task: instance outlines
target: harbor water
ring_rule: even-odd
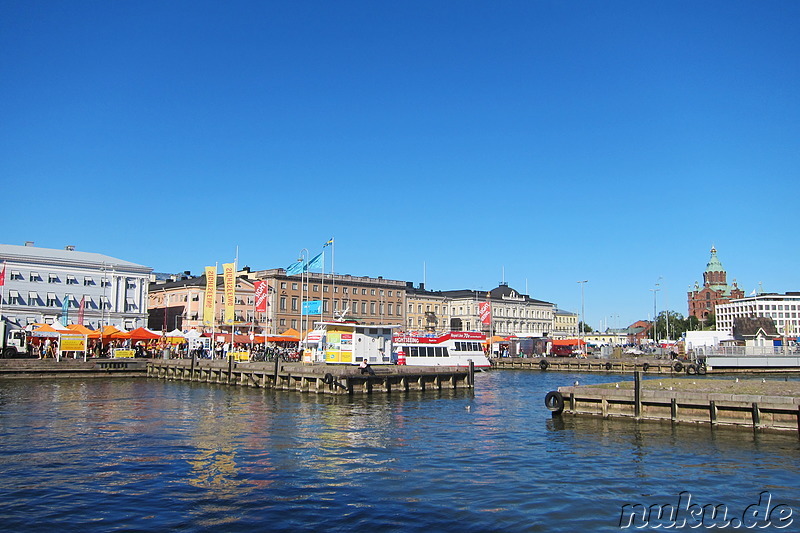
[[[542,401],[547,392],[563,385],[629,380],[631,376],[523,371],[491,371],[478,374],[474,390],[434,391],[349,398],[151,379],[0,380],[0,520],[5,531],[360,531],[617,531],[624,505],[673,505],[688,494],[699,504],[723,504],[737,517],[767,491],[772,503],[794,511],[788,531],[800,527],[800,442],[796,433],[776,434],[729,428],[596,418],[552,417]]]

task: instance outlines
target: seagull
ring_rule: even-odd
[[[619,388],[619,384],[617,384],[619,383],[615,384],[615,388],[619,389],[617,388]]]
[[[737,383],[739,382],[739,378],[737,377],[735,380],[736,384]]]
[[[766,382],[765,378],[762,378],[762,383],[765,383]]]
[[[574,386],[578,386],[579,385],[579,381],[577,380],[574,382]]]
[[[472,410],[471,409],[471,407],[472,406],[469,405],[465,406],[465,409],[468,411]]]

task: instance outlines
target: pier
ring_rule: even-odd
[[[293,363],[236,363],[232,361],[208,360],[178,360],[151,360],[147,366],[147,376],[160,379],[234,385],[260,388],[321,394],[348,395],[470,388],[474,387],[474,370],[468,368],[379,365],[371,367],[373,373],[362,374],[357,366]]]
[[[599,372],[630,373],[641,371],[650,374],[664,374],[687,373],[704,374],[706,371],[705,367],[677,361],[651,359],[643,360],[634,358],[618,359],[597,359],[566,357],[537,357],[535,358],[496,358],[491,360],[492,367],[498,369],[516,369],[569,372]]]
[[[547,394],[544,402],[555,415],[563,413],[579,416],[622,417],[644,420],[658,420],[676,423],[699,423],[714,426],[727,426],[797,432],[800,437],[800,382],[751,380],[743,381],[707,379],[692,383],[686,377],[678,378],[641,380],[638,373],[635,381],[586,386],[565,386]]]
[[[0,378],[7,379],[22,379],[65,378],[79,377],[84,378],[120,377],[142,377],[146,375],[148,361],[143,359],[91,359],[87,360],[62,358],[59,362],[51,358],[44,359],[0,359]]]

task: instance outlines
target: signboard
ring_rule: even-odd
[[[87,339],[85,335],[77,334],[61,333],[59,337],[59,350],[63,352],[66,351],[78,351],[82,352],[86,351]]]
[[[204,294],[203,317],[203,321],[204,325],[213,325],[215,312],[216,288],[217,266],[205,267],[206,285]]]
[[[224,294],[225,298],[224,307],[224,320],[226,324],[233,324],[235,319],[235,263],[224,263],[223,268]]]
[[[135,358],[135,351],[128,349],[115,349],[113,352],[113,358]]]

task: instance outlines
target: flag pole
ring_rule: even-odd
[[[7,261],[4,261],[2,270],[0,273],[0,290],[1,288],[0,297],[0,321],[2,321],[3,303],[5,296],[5,283],[6,273]]]

